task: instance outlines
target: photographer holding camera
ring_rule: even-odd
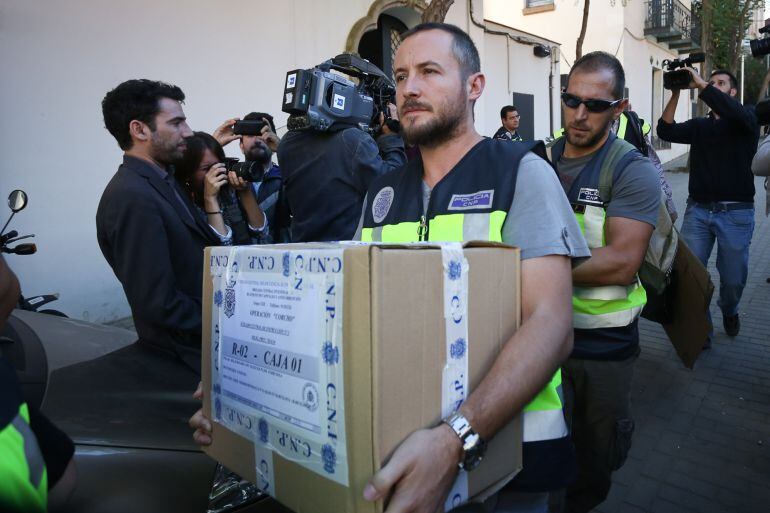
[[[291,114],[288,131],[277,148],[288,206],[292,215],[291,230],[293,241],[300,242],[350,240],[355,233],[366,192],[374,179],[406,164],[404,142],[398,133],[397,114],[390,100],[395,92],[393,84],[379,69],[367,62],[347,54],[342,54],[310,70],[296,70],[288,73],[283,110]],[[337,74],[329,73],[332,68],[359,79],[357,84]],[[318,93],[325,90],[334,91],[333,99]],[[300,103],[303,98],[310,98],[310,103]]]
[[[718,304],[723,314],[723,326],[728,336],[735,337],[740,329],[738,306],[747,279],[749,249],[754,227],[754,182],[751,170],[751,162],[758,142],[758,123],[753,109],[744,107],[736,98],[738,93],[736,78],[727,70],[715,70],[707,83],[691,66],[684,66],[682,70],[666,73],[681,75],[685,70],[689,75],[689,81],[674,80],[671,97],[658,124],[658,137],[667,141],[691,145],[690,158],[689,193],[681,233],[688,246],[705,266],[708,262],[715,240],[717,244],[717,267],[720,277],[720,291]],[[698,88],[698,98],[712,109],[708,116],[677,123],[673,120],[681,88]],[[710,347],[711,337],[704,347]]]
[[[244,180],[250,183],[259,205],[267,220],[267,226],[261,230],[246,232],[243,223],[238,223],[239,228],[234,228],[235,243],[264,244],[290,242],[291,238],[289,231],[290,219],[283,192],[281,173],[279,167],[272,162],[272,157],[278,146],[280,140],[276,133],[273,117],[269,114],[260,112],[251,112],[241,120],[235,118],[227,120],[215,130],[213,137],[223,146],[237,139],[245,159],[242,163],[235,159],[225,159],[228,171],[232,171]],[[225,213],[231,213],[233,217],[239,217],[234,202],[225,200]]]
[[[257,198],[249,182],[237,175],[236,171],[227,169],[225,162],[226,158],[222,147],[215,138],[204,132],[194,132],[193,136],[186,139],[187,147],[183,157],[175,165],[175,177],[190,196],[200,213],[205,216],[210,226],[216,233],[222,245],[243,244],[251,244],[251,236],[256,237],[267,229],[266,218],[258,203]],[[243,224],[244,217],[247,224],[244,228],[248,234],[246,240],[234,240],[234,227],[238,223]],[[224,210],[222,205],[234,205],[238,210],[237,215],[232,215],[231,209]]]

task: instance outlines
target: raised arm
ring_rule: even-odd
[[[662,139],[671,142],[687,144],[691,143],[693,132],[693,128],[692,119],[682,123],[676,123],[674,119],[675,114],[680,94],[680,90],[676,89],[672,91],[672,95],[665,107],[662,115],[658,122],[657,129],[657,135]]]

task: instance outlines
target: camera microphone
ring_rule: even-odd
[[[694,53],[689,56],[686,60],[690,63],[701,63],[705,62],[706,58],[706,54],[702,52],[698,52],[700,53]]]

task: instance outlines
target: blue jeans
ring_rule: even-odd
[[[715,241],[717,242],[717,256],[716,265],[720,278],[720,286],[718,304],[724,316],[732,316],[738,314],[738,305],[747,280],[748,270],[749,248],[755,225],[755,212],[753,208],[739,209],[727,211],[712,211],[688,199],[681,231],[682,236],[688,246],[706,267]]]

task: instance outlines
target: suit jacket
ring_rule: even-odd
[[[182,191],[178,198],[174,192],[175,180],[166,181],[162,176],[163,172],[148,162],[131,156],[124,156],[124,161],[105,189],[99,204],[96,217],[97,238],[101,251],[122,285],[130,305],[140,342],[176,354],[195,369],[200,368],[201,320],[201,303],[203,251],[207,245],[216,245],[218,240],[210,228],[193,207],[192,203]]]

